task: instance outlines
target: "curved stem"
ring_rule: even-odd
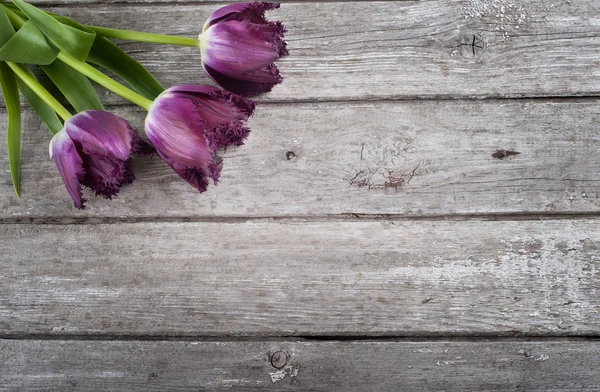
[[[200,43],[199,39],[191,38],[159,34],[120,29],[106,28],[94,26],[86,26],[98,34],[105,37],[110,38],[119,39],[142,42],[146,42],[162,44],[170,44],[182,46],[200,47]]]
[[[153,102],[119,83],[87,63],[76,59],[67,53],[62,51],[58,55],[58,59],[62,61],[89,78],[95,81],[109,90],[115,93],[137,105],[147,110],[149,110]]]
[[[72,114],[49,92],[39,83],[35,77],[25,70],[21,65],[10,62],[5,62],[21,80],[45,102],[65,121],[72,117]]]

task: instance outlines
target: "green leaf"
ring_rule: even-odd
[[[27,17],[41,30],[48,39],[58,47],[79,60],[85,60],[95,40],[95,33],[83,30],[61,23],[53,17],[45,12],[35,7],[20,0],[12,0]]]
[[[9,67],[4,63],[0,63],[0,83],[7,109],[8,115],[8,126],[7,135],[9,162],[13,184],[17,197],[20,197],[20,176],[21,154],[21,112],[19,92],[17,85],[17,78]]]
[[[111,71],[115,74],[120,77],[136,91],[147,99],[154,100],[165,89],[146,68],[108,39],[98,36],[89,54],[87,61],[103,67]]]
[[[50,44],[44,35],[32,21],[27,21],[0,49],[0,61],[8,61],[17,63],[32,64],[50,64],[55,60],[59,52],[59,49]]]
[[[15,31],[12,25],[8,16],[4,10],[4,8],[0,5],[0,47],[6,44],[15,33]]]
[[[63,124],[53,109],[21,80],[17,80],[19,88],[31,106],[44,123],[46,124],[53,134],[57,133],[63,128]],[[32,72],[26,67],[24,68],[30,73]]]
[[[78,72],[60,60],[56,60],[52,64],[41,67],[76,110],[78,112],[89,110],[105,110],[94,88],[86,76]]]
[[[87,61],[94,64],[104,67],[123,79],[127,83],[136,91],[143,96],[149,99],[154,100],[165,89],[148,70],[133,58],[126,53],[118,46],[106,38],[96,35],[96,39],[88,55]],[[81,30],[93,32],[88,27],[61,15],[51,14],[55,19],[64,24]]]
[[[103,37],[97,36],[88,55],[87,61],[103,67],[109,70],[120,77],[136,91],[143,96],[149,99],[154,100],[165,89],[147,69],[111,41]],[[66,17],[51,13],[47,13],[59,22],[67,26],[86,32],[95,33],[86,26]],[[12,4],[6,6],[13,8]]]

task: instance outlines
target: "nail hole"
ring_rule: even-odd
[[[296,157],[296,154],[292,151],[287,151],[285,155],[287,160],[291,160]]]

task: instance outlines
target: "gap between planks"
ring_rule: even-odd
[[[31,334],[0,334],[0,342],[13,340],[22,341],[83,341],[138,342],[220,342],[224,343],[247,342],[368,342],[411,343],[434,343],[438,342],[469,343],[483,342],[506,343],[533,342],[554,342],[558,343],[581,342],[600,342],[600,334],[594,335],[575,335],[551,336],[523,334],[516,336],[507,336],[490,334],[456,335],[451,334],[423,336],[396,336],[392,335],[386,336],[372,335],[343,336],[331,335],[279,335],[256,335],[248,336],[226,335],[204,335],[190,336],[184,335],[178,336],[164,335],[72,335]]]
[[[0,225],[18,225],[22,224],[43,225],[82,225],[115,224],[164,223],[214,223],[231,224],[253,222],[263,222],[267,221],[309,223],[323,222],[370,221],[389,221],[393,222],[428,221],[432,222],[441,221],[459,222],[468,221],[479,221],[483,222],[490,221],[504,222],[511,221],[540,221],[563,220],[575,220],[580,219],[595,220],[600,218],[600,211],[596,212],[577,212],[563,213],[559,212],[513,213],[505,214],[501,213],[473,214],[424,215],[414,216],[395,214],[370,214],[354,213],[323,215],[245,216],[185,217],[160,216],[150,217],[30,217],[0,218]]]

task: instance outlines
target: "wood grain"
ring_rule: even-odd
[[[437,0],[431,1],[291,3],[270,14],[270,18],[283,20],[288,29],[290,55],[279,63],[286,81],[260,100],[280,101],[392,99],[422,97],[475,97],[480,98],[497,97],[597,95],[600,91],[600,16],[599,2],[592,0],[564,1],[551,3],[543,0],[516,2],[510,0]],[[117,4],[57,7],[50,10],[73,17],[84,23],[123,28],[132,28],[160,33],[196,36],[205,19],[218,7],[214,4],[174,5],[166,3],[153,5]],[[148,66],[166,86],[181,83],[210,82],[201,69],[199,50],[192,48],[175,48],[145,44],[126,44],[122,47]],[[106,102],[122,102],[111,94],[105,94]]]
[[[428,342],[297,342],[275,341],[244,342],[162,341],[157,342],[49,341],[0,340],[0,391],[14,391],[18,390],[56,392],[104,390],[133,392],[170,391],[291,391],[314,392],[344,391],[348,392],[427,391],[487,391],[491,390],[562,391],[596,391],[600,389],[599,358],[599,341],[502,341],[456,342],[450,341]],[[270,355],[280,350],[289,355],[287,365],[278,371],[270,363]]]
[[[339,335],[387,336],[502,335],[522,334],[554,336],[597,335],[600,331],[599,273],[600,220],[505,221],[262,221],[233,223],[153,223],[73,225],[0,225],[0,247],[3,251],[0,276],[0,332],[3,336],[30,334],[75,335],[214,336],[276,336]]]
[[[87,192],[89,210],[83,212],[75,210],[54,164],[46,155],[50,135],[32,114],[26,114],[22,173],[23,197],[17,200],[12,189],[5,144],[0,144],[0,165],[4,168],[0,176],[0,218],[5,219],[112,217],[194,217],[293,216],[347,214],[395,214],[413,216],[460,214],[533,213],[597,213],[600,206],[600,163],[596,158],[600,143],[597,100],[550,102],[518,100],[512,101],[408,101],[384,103],[270,104],[260,106],[251,123],[253,131],[246,146],[223,153],[224,169],[221,184],[201,195],[185,183],[157,157],[136,159],[135,166],[138,180],[112,201],[96,198]],[[117,113],[131,120],[136,127],[143,127],[143,113],[122,107]],[[521,154],[498,159],[491,156],[499,150],[515,150]],[[0,123],[6,120],[5,114],[0,114]]]

